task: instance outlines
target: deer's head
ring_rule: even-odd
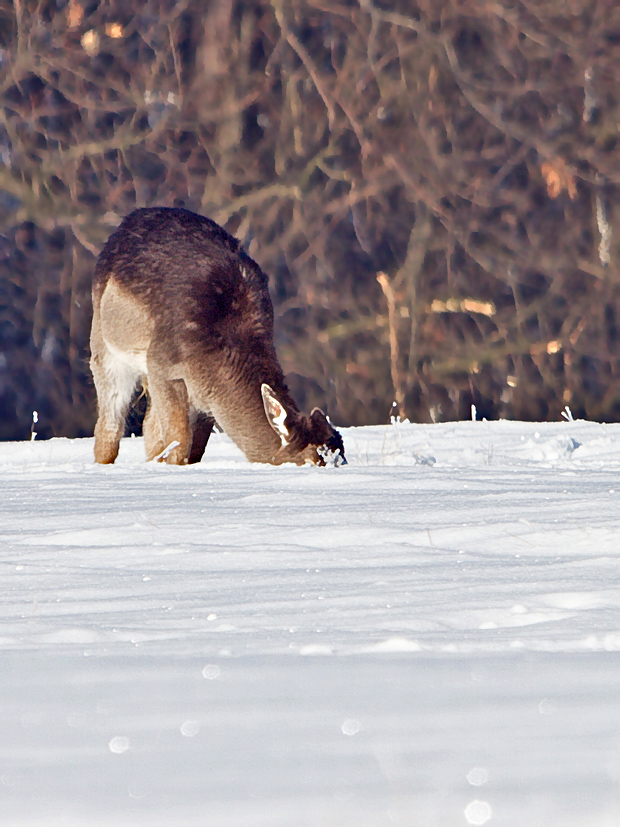
[[[288,409],[277,397],[269,385],[262,383],[261,392],[267,420],[280,439],[281,445],[271,460],[272,464],[294,463],[298,465],[310,464],[321,466],[332,465],[337,467],[346,463],[342,436],[334,429],[326,415],[318,408],[314,408],[309,416],[305,416],[296,411]]]

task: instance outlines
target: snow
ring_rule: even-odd
[[[620,425],[566,422],[535,424],[502,421],[388,426],[342,430],[349,464],[341,469],[251,466],[224,435],[213,435],[201,465],[183,468],[144,462],[142,439],[125,439],[115,466],[95,466],[92,439],[0,444],[0,820],[3,825],[290,827],[451,827],[488,824],[509,827],[607,827],[620,821]]]

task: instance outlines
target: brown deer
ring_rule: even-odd
[[[143,428],[147,460],[158,459],[174,464],[199,463],[215,423],[229,435],[250,461],[277,464],[287,463],[323,465],[346,463],[342,438],[319,408],[303,417],[288,391],[273,343],[273,312],[267,277],[233,237],[214,222],[184,209],[150,208],[133,211],[110,237],[98,258],[93,285],[93,311],[90,364],[97,392],[98,417],[95,429],[95,461],[112,464],[117,456],[128,410],[136,389],[141,385],[148,399]]]

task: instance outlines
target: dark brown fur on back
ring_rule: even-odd
[[[155,317],[159,334],[171,348],[170,357],[176,362],[197,351],[214,350],[218,359],[225,356],[237,370],[260,372],[256,377],[286,395],[285,403],[295,406],[287,388],[273,348],[273,309],[268,287],[268,278],[254,261],[242,250],[238,241],[213,221],[183,209],[151,208],[137,210],[130,214],[108,240],[98,260],[95,273],[95,289],[102,290],[110,274],[123,287],[146,301]]]

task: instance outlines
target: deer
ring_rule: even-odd
[[[288,389],[274,346],[274,312],[266,275],[234,237],[212,220],[182,208],[150,207],[131,211],[107,240],[97,260],[92,289],[93,312],[90,342],[90,365],[97,397],[94,454],[96,463],[109,464],[116,460],[131,403],[141,388],[148,400],[143,429],[146,458],[176,465],[200,463],[215,425],[227,434],[251,462],[281,465],[285,463],[338,466],[346,463],[342,437],[322,410],[314,408],[308,417],[300,413]]]

